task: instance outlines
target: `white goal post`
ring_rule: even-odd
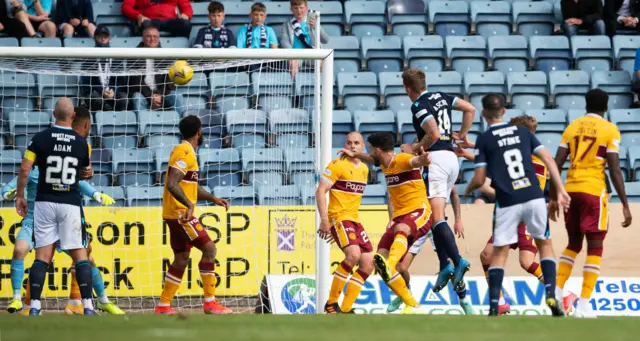
[[[237,61],[242,61],[246,64],[264,62],[295,60],[315,61],[316,85],[315,108],[320,110],[315,113],[309,113],[314,121],[313,144],[315,149],[316,183],[324,169],[335,156],[332,152],[332,122],[334,71],[334,59],[333,50],[327,49],[188,49],[162,48],[155,49],[141,48],[67,48],[33,47],[1,47],[0,52],[0,62],[11,61],[15,62],[15,72],[73,75],[81,76],[86,70],[79,72],[65,70],[58,73],[54,67],[40,71],[38,64],[70,60],[81,61],[105,59],[132,60],[143,61],[149,59],[166,61],[168,63],[177,60],[199,61],[193,64],[195,72],[198,67],[215,69],[227,63],[232,65]],[[331,279],[330,268],[330,244],[315,235],[316,308],[317,313],[323,313],[323,307],[328,297]],[[158,70],[168,70],[169,64],[157,64]],[[320,223],[319,216],[316,208],[316,230]],[[191,257],[197,261],[200,252],[194,252]],[[0,67],[4,72],[11,71],[10,67]],[[163,284],[159,281],[155,281],[159,289]],[[8,124],[5,110],[4,123]],[[223,248],[219,253],[225,253]]]

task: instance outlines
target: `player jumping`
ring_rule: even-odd
[[[600,89],[593,89],[586,94],[586,115],[575,120],[565,130],[555,158],[558,169],[561,169],[566,159],[570,155],[570,165],[565,186],[571,198],[569,210],[564,215],[566,228],[568,235],[568,245],[560,258],[557,277],[556,297],[562,298],[564,285],[571,274],[576,256],[582,249],[583,239],[587,239],[587,258],[583,268],[583,277],[582,292],[573,316],[589,318],[597,316],[592,310],[589,301],[599,276],[604,241],[608,228],[608,202],[609,198],[605,177],[605,168],[608,164],[612,181],[623,207],[624,220],[622,227],[629,227],[632,220],[619,163],[620,133],[617,127],[603,118],[608,109],[608,95]],[[550,201],[550,218],[555,221],[558,214],[558,202]],[[572,293],[565,302],[565,309],[571,310],[576,297]],[[551,187],[552,194],[556,187]]]
[[[421,147],[430,152],[434,162],[423,169],[423,178],[427,185],[429,202],[433,210],[433,239],[440,263],[440,271],[433,290],[436,293],[446,286],[450,278],[455,288],[460,288],[464,286],[463,277],[470,267],[470,263],[461,257],[453,234],[445,218],[445,206],[458,177],[459,167],[458,158],[453,152],[451,114],[453,110],[463,111],[463,122],[457,138],[464,139],[471,127],[476,109],[468,102],[441,92],[430,93],[426,89],[425,73],[418,69],[407,69],[402,75],[404,87],[408,96],[415,103],[411,106],[413,126],[416,132],[419,142],[413,145],[413,152],[418,153]],[[452,266],[449,260],[453,262]]]
[[[205,314],[229,314],[233,311],[229,308],[222,306],[215,297],[216,278],[214,273],[215,263],[216,247],[203,227],[198,218],[194,217],[194,208],[198,199],[209,201],[228,210],[230,204],[224,199],[218,198],[198,185],[199,166],[197,161],[196,148],[203,144],[202,127],[200,119],[196,116],[191,115],[183,118],[179,123],[179,128],[183,141],[171,150],[163,196],[163,218],[170,230],[170,241],[174,256],[174,260],[165,275],[164,286],[159,302],[155,309],[155,314],[178,314],[171,306],[171,302],[180,286],[183,274],[188,264],[191,248],[195,247],[202,251],[202,258],[198,265],[201,277],[204,294],[203,310]]]
[[[316,192],[316,200],[321,219],[319,232],[320,237],[326,240],[334,240],[346,256],[335,270],[331,287],[329,298],[324,308],[326,314],[353,313],[352,306],[361,291],[362,287],[373,270],[373,247],[359,219],[358,210],[360,206],[362,195],[366,186],[369,171],[367,166],[356,158],[349,157],[334,159],[324,172]],[[353,132],[347,136],[344,148],[356,153],[364,151],[364,141],[361,133]],[[346,283],[347,289],[341,306],[338,305],[338,299]],[[330,193],[329,204],[327,209],[326,192]],[[358,268],[352,275],[352,270],[357,264]]]
[[[503,117],[505,110],[503,97],[497,94],[489,94],[482,99],[483,109],[482,114],[489,126],[488,130],[479,136],[476,143],[475,174],[465,193],[467,195],[484,184],[488,173],[493,176],[492,182],[496,192],[496,205],[493,230],[494,248],[489,272],[490,316],[499,316],[499,300],[504,274],[504,266],[508,257],[509,246],[518,242],[518,226],[524,221],[528,230],[535,239],[540,251],[542,273],[545,279],[546,303],[554,316],[564,316],[562,305],[556,298],[555,288],[556,262],[554,258],[552,243],[550,239],[547,208],[538,180],[532,160],[532,154],[538,156],[548,168],[553,182],[558,187],[558,203],[564,207],[569,207],[570,198],[562,186],[560,175],[550,154],[528,129],[505,123]]]
[[[89,149],[86,139],[72,129],[75,114],[73,105],[70,99],[61,97],[56,104],[54,112],[55,125],[35,135],[30,142],[21,165],[17,183],[16,210],[20,216],[27,217],[28,207],[24,194],[29,174],[36,163],[40,170],[34,208],[33,222],[36,257],[30,271],[30,289],[32,298],[30,312],[32,316],[41,314],[41,296],[47,269],[53,257],[57,242],[62,250],[68,250],[75,264],[76,276],[80,289],[85,315],[95,315],[92,300],[92,280],[91,267],[84,244],[86,238],[82,218],[81,205],[82,197],[78,189],[78,180],[91,178]],[[90,119],[87,125],[90,130]]]
[[[383,279],[396,295],[400,297],[406,305],[401,313],[408,314],[419,305],[408,288],[404,279],[397,270],[397,266],[414,242],[427,233],[431,227],[431,209],[426,194],[426,189],[421,173],[421,167],[427,167],[431,161],[430,155],[422,149],[420,157],[409,154],[394,154],[394,139],[391,133],[372,133],[367,140],[369,144],[369,154],[358,153],[344,148],[340,152],[349,157],[356,157],[367,163],[379,165],[385,175],[390,201],[390,209],[392,222],[381,238],[378,247],[378,251],[374,256],[374,264]]]
[[[542,272],[539,263],[535,262],[535,257],[538,251],[533,241],[531,235],[527,232],[525,223],[520,223],[518,227],[518,242],[510,245],[510,249],[514,250],[519,249],[519,261],[522,268],[542,282],[543,282]],[[544,192],[548,176],[548,173],[545,165],[537,156],[533,155],[532,159],[537,177],[541,188]],[[526,115],[521,115],[510,120],[510,124],[517,126],[526,128],[534,134],[537,127],[537,122],[534,117]],[[494,247],[493,246],[493,237],[491,237],[480,255],[480,259],[488,282],[488,272]],[[511,306],[505,301],[501,290],[499,302],[499,315],[510,313]],[[475,161],[475,154],[458,146],[455,150],[457,155],[465,158],[471,161]],[[490,185],[491,181],[490,174],[487,174],[487,180],[483,186],[488,187],[488,192],[492,192],[495,197],[495,191]],[[465,143],[458,145],[466,148],[475,148],[475,144],[465,140]]]

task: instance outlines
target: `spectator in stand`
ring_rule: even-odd
[[[130,92],[134,93],[133,98],[133,109],[136,111],[144,110],[169,109],[174,109],[180,113],[184,112],[183,97],[175,92],[175,85],[169,78],[168,74],[165,69],[158,70],[154,65],[154,60],[148,59],[146,62],[146,74],[139,76],[130,76],[128,83],[130,87]],[[141,48],[161,48],[159,30],[150,23],[143,31],[142,42],[136,47]]]
[[[91,0],[67,0],[65,1],[58,1],[56,9],[56,22],[59,26],[60,34],[64,37],[93,37],[96,29],[92,5]]]
[[[191,19],[193,15],[193,10],[189,0],[124,0],[121,7],[121,10],[124,16],[135,22],[142,32],[148,24],[143,24],[148,21],[159,30],[165,32],[169,32],[171,36],[176,36],[189,37],[191,29]],[[179,9],[180,15],[176,16]]]
[[[294,48],[298,49],[317,48],[319,43],[315,41],[316,35],[316,30],[317,12],[308,10],[307,0],[291,0],[290,3],[293,16],[290,20],[282,24],[281,34],[279,39],[281,48]],[[289,70],[293,77],[299,69],[299,60],[289,60]],[[328,43],[329,37],[327,33],[321,27],[320,34],[320,42],[324,44]]]
[[[225,27],[223,23],[225,16],[224,8],[223,4],[217,1],[212,1],[208,7],[210,25],[206,27],[201,28],[198,33],[193,46],[195,48],[223,48],[236,47],[236,40],[233,32]]]
[[[605,15],[607,27],[607,33],[611,38],[615,35],[617,30],[624,29],[629,30],[640,31],[639,19],[640,15],[640,0],[605,0]]]
[[[267,16],[266,10],[266,6],[258,1],[252,5],[249,16],[252,22],[240,28],[237,39],[237,48],[278,48],[278,40],[274,30],[270,27],[264,24]]]
[[[563,27],[565,34],[569,37],[576,35],[579,29],[587,29],[590,35],[606,35],[606,27],[603,18],[603,5],[601,0],[562,0],[561,6],[564,22]]]
[[[7,3],[8,0],[0,0],[0,32],[16,38],[29,37],[34,35],[33,29],[26,15],[26,12],[22,11],[22,20],[16,17],[10,16],[13,12],[13,6]],[[29,24],[29,28],[32,29],[30,33],[26,26],[25,22]]]
[[[91,111],[123,111],[127,109],[128,98],[125,89],[119,86],[117,78],[111,74],[114,69],[114,63],[112,59],[105,59],[97,61],[98,66],[93,65],[92,67],[98,69],[100,73],[98,76],[82,76],[82,82],[89,96],[89,106]],[[94,39],[96,48],[106,48],[110,47],[110,30],[104,25],[99,25],[95,30]]]
[[[33,31],[33,36],[38,32],[46,37],[56,37],[56,26],[49,16],[50,15],[54,0],[11,0],[10,5],[12,9],[14,17],[25,23],[21,18],[25,15],[20,13],[25,11],[29,24],[28,26],[31,26],[31,30],[27,27],[28,31]]]

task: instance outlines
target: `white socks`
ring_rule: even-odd
[[[102,296],[97,298],[97,301],[102,304],[106,304],[109,303],[109,299],[105,296]]]
[[[555,298],[558,300],[562,300],[563,298],[563,288],[556,286],[555,291]]]
[[[41,304],[40,300],[33,300],[32,298],[31,303],[31,308],[40,309],[41,309]]]
[[[94,309],[92,299],[82,299],[82,303],[84,307],[84,309],[89,309],[93,310]]]
[[[216,299],[215,296],[210,297],[204,298],[204,302],[211,302],[215,300]]]

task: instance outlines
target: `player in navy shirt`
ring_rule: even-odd
[[[505,123],[503,117],[505,110],[503,96],[496,94],[489,94],[482,99],[483,109],[482,114],[489,127],[476,141],[475,174],[465,193],[467,195],[484,184],[488,172],[492,175],[492,185],[496,192],[496,205],[493,230],[494,246],[489,274],[490,300],[490,316],[498,316],[498,305],[504,272],[503,268],[506,262],[510,245],[518,241],[518,225],[522,222],[526,224],[528,232],[533,236],[540,251],[541,266],[545,283],[547,303],[554,316],[564,316],[562,305],[555,296],[556,263],[548,226],[548,213],[545,200],[537,178],[532,159],[533,153],[544,162],[558,191],[558,202],[568,209],[570,199],[562,184],[559,171],[551,155],[528,129]]]
[[[433,239],[440,263],[440,271],[434,287],[436,293],[446,286],[450,278],[458,290],[464,290],[463,276],[471,265],[468,261],[461,258],[452,232],[445,218],[445,210],[447,201],[451,196],[456,219],[455,228],[459,235],[463,235],[463,230],[459,212],[459,200],[457,194],[452,191],[459,174],[459,160],[453,151],[452,110],[463,111],[463,121],[458,138],[464,138],[470,129],[476,109],[468,102],[442,92],[427,92],[426,87],[425,73],[418,69],[409,69],[403,72],[403,84],[408,95],[413,102],[412,108],[412,122],[418,138],[418,143],[413,144],[413,149],[416,154],[421,148],[431,153],[433,162],[423,170],[423,177],[427,190],[428,197],[433,213]],[[453,267],[449,262],[449,258],[453,263]]]
[[[46,271],[52,259],[57,241],[63,250],[68,250],[75,264],[77,281],[80,288],[85,315],[95,315],[92,302],[92,272],[85,247],[82,232],[81,196],[77,188],[79,180],[91,177],[91,171],[84,170],[90,166],[89,148],[86,140],[78,133],[72,129],[75,117],[74,106],[69,98],[61,98],[56,104],[54,112],[55,125],[35,135],[31,141],[25,154],[18,177],[16,207],[19,215],[26,216],[28,208],[24,195],[24,190],[28,176],[34,164],[38,165],[40,171],[37,193],[34,206],[34,237],[36,249],[36,258],[30,271],[30,283],[32,296],[30,315],[40,315],[41,307],[40,299],[43,288]],[[90,116],[85,118],[83,127],[85,132],[91,128]]]

